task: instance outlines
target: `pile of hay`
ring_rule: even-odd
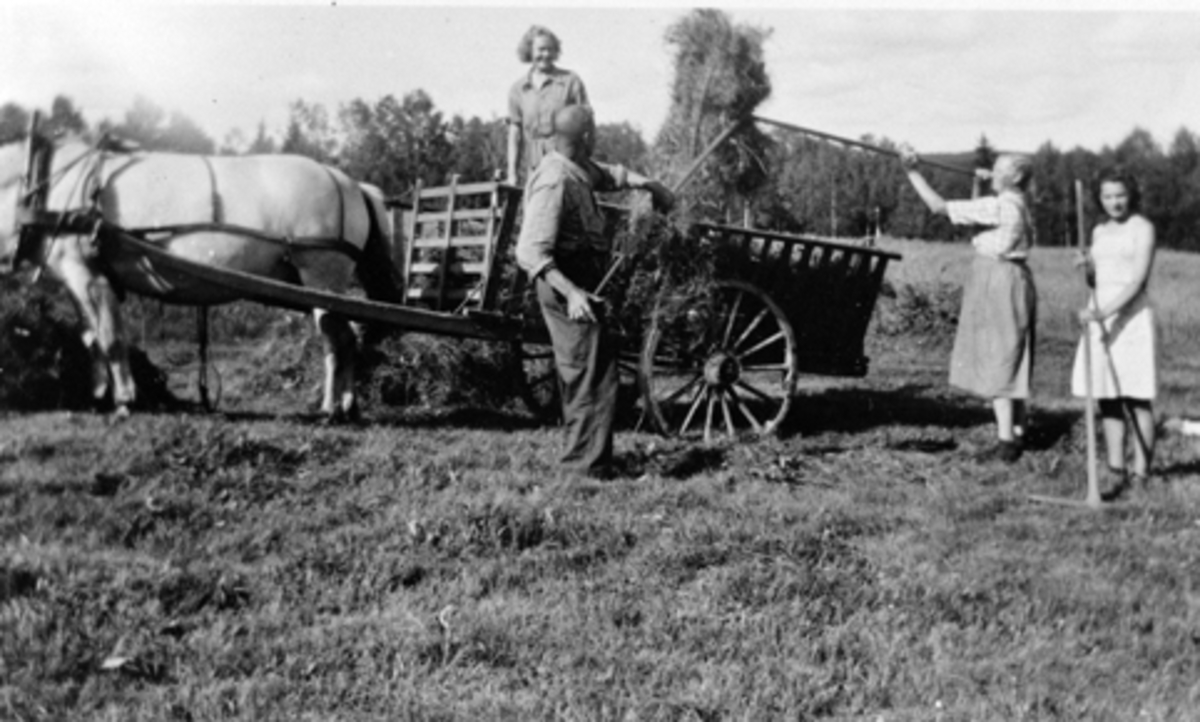
[[[66,296],[47,283],[25,284],[13,275],[0,278],[0,408],[26,410],[63,408],[74,409],[85,408],[90,402],[90,361],[78,331],[75,311]]]
[[[770,31],[743,24],[735,25],[725,13],[711,8],[693,11],[668,28],[665,41],[674,48],[674,72],[668,116],[655,141],[653,151],[656,173],[663,178],[681,178],[696,158],[727,128],[749,117],[770,94],[771,86],[766,70],[762,46]],[[768,171],[766,160],[770,139],[748,122],[708,160],[681,194],[680,213],[706,220],[731,220],[739,199],[743,201],[766,183]]]
[[[519,395],[518,377],[512,370],[515,364],[511,350],[503,344],[371,328],[364,333],[356,366],[357,393],[363,409],[462,406],[501,408],[514,404]],[[268,332],[254,353],[253,371],[243,383],[229,390],[236,396],[251,398],[302,396],[310,411],[319,408],[323,387],[323,343],[305,317],[289,314],[278,321]]]
[[[0,276],[0,409],[24,410],[83,409],[96,407],[98,402],[91,397],[91,361],[89,351],[83,346],[81,330],[76,311],[64,290],[57,284],[44,280],[32,284],[24,282],[16,275]],[[138,392],[137,408],[169,408],[179,403],[168,389],[166,375],[153,364],[140,349],[131,347],[129,352],[131,369]],[[100,408],[106,408],[112,399],[99,401]]]

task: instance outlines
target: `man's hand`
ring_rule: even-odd
[[[568,316],[571,320],[592,323],[597,322],[597,317],[591,303],[602,304],[604,299],[576,287],[566,294]]]
[[[655,211],[663,214],[668,213],[674,208],[676,201],[674,193],[658,181],[651,180],[645,184],[644,188],[651,193],[653,207]]]
[[[899,157],[903,168],[907,171],[912,171],[917,169],[919,162],[919,157],[915,150],[908,144],[902,144],[898,149]]]

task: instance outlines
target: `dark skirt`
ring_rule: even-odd
[[[1033,364],[1037,295],[1030,270],[1025,263],[1005,261],[977,255],[972,265],[971,276],[964,289],[962,305],[951,359],[950,378],[951,385],[987,398],[1028,399]]]

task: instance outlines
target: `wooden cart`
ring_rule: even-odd
[[[875,249],[765,231],[698,223],[694,241],[720,250],[714,286],[689,297],[664,288],[642,329],[624,330],[623,374],[640,388],[643,417],[665,434],[737,437],[744,433],[767,434],[776,431],[788,413],[799,373],[863,376],[868,367],[862,344],[888,263],[900,256]],[[402,303],[386,303],[310,289],[180,258],[157,246],[154,235],[116,227],[98,216],[57,213],[44,210],[50,145],[31,143],[27,186],[18,214],[23,232],[33,236],[63,230],[95,234],[106,262],[146,263],[165,277],[225,287],[252,301],[299,310],[322,308],[355,320],[385,323],[416,332],[510,343],[529,407],[548,417],[558,412],[557,383],[547,331],[514,260],[512,237],[517,218],[521,190],[495,182],[416,188],[407,203],[392,203],[403,282]]]
[[[745,432],[772,434],[787,416],[800,373],[860,377],[867,373],[864,339],[889,260],[899,260],[899,255],[871,248],[766,231],[699,223],[697,241],[716,245],[716,281],[712,294],[662,298],[643,342],[639,374],[645,411],[660,432],[669,434],[736,437]]]

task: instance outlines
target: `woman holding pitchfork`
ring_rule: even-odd
[[[970,279],[966,284],[951,359],[950,384],[991,400],[999,442],[984,455],[1010,464],[1022,455],[1025,424],[1025,403],[1029,395],[1032,370],[1037,294],[1026,260],[1033,244],[1033,224],[1026,202],[1026,190],[1032,178],[1032,163],[1027,156],[1006,153],[998,157],[990,173],[981,173],[990,179],[996,195],[963,200],[946,200],[932,188],[918,169],[919,159],[911,147],[903,146],[898,152],[912,186],[932,212],[946,215],[952,223],[983,228],[972,240],[975,252]]]
[[[1155,251],[1155,228],[1139,211],[1140,193],[1136,179],[1121,167],[1102,170],[1093,193],[1107,218],[1093,229],[1090,250],[1084,252],[1080,262],[1085,265],[1091,291],[1088,305],[1078,313],[1087,330],[1076,356],[1071,386],[1075,396],[1085,396],[1088,370],[1084,361],[1084,344],[1090,344],[1092,392],[1098,400],[1112,484],[1101,498],[1114,501],[1132,490],[1145,491],[1155,443],[1155,426],[1152,404],[1157,392],[1157,344],[1153,307],[1147,290]],[[1126,466],[1126,446],[1132,437],[1132,474]]]

